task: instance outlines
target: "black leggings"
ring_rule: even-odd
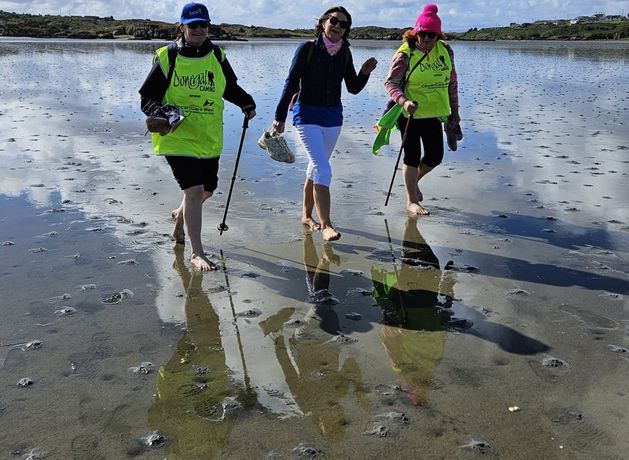
[[[404,146],[404,165],[419,168],[420,162],[429,167],[435,167],[442,162],[444,154],[443,136],[442,123],[436,118],[417,119],[413,118],[410,123],[409,133],[406,138]],[[403,137],[405,131],[408,119],[402,115],[398,118],[397,125]],[[422,143],[424,148],[424,153],[423,158],[421,147]]]

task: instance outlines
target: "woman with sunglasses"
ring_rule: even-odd
[[[316,24],[315,30],[316,40],[301,43],[294,55],[281,97],[276,109],[273,129],[279,133],[284,132],[289,105],[293,107],[293,122],[309,160],[303,192],[302,223],[312,230],[321,230],[324,241],[338,240],[342,235],[333,227],[330,217],[330,187],[332,175],[330,157],[340,134],[343,120],[343,108],[341,102],[341,83],[345,81],[346,89],[353,94],[358,94],[364,87],[377,64],[376,58],[371,57],[362,64],[360,71],[356,74],[348,40],[352,22],[350,14],[344,7],[336,6],[325,11]],[[312,216],[315,209],[319,222]]]
[[[414,28],[407,31],[403,36],[403,43],[393,56],[387,78],[384,85],[391,99],[404,109],[397,122],[404,141],[404,160],[403,173],[407,197],[407,211],[411,216],[426,215],[430,212],[419,203],[424,199],[418,184],[420,180],[442,162],[444,154],[442,123],[451,118],[457,125],[460,121],[458,99],[458,85],[452,50],[444,40],[437,5],[429,3],[417,18]],[[407,126],[409,132],[404,136]]]
[[[173,237],[177,243],[184,243],[186,230],[191,244],[191,264],[202,271],[216,270],[216,266],[205,255],[201,239],[202,217],[202,206],[205,200],[212,196],[218,181],[217,175],[223,140],[222,122],[224,99],[240,107],[249,120],[256,115],[254,99],[238,85],[237,78],[222,49],[212,43],[208,37],[210,20],[207,8],[201,3],[188,3],[183,8],[174,48],[171,44],[157,50],[153,66],[140,90],[142,111],[147,115],[147,125],[152,134],[153,147],[156,154],[165,156],[180,187],[183,191],[183,199],[179,207],[170,213],[175,222]]]

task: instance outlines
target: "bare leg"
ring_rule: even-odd
[[[317,214],[321,222],[321,228],[324,241],[334,241],[339,239],[342,235],[333,228],[330,218],[330,194],[329,187],[323,185],[315,184],[314,187],[314,201]]]
[[[404,181],[407,195],[407,204],[406,208],[409,214],[414,215],[428,215],[429,211],[419,204],[419,194],[418,196],[419,189],[417,183],[417,178],[419,173],[417,168],[408,165],[404,165],[403,168]]]
[[[185,230],[183,209],[184,207],[185,193],[181,203],[179,207],[171,211],[171,217],[175,222],[175,226],[172,233],[172,237],[177,244],[185,244]],[[212,192],[209,192],[204,190],[203,201],[204,202],[210,197],[212,196]]]
[[[430,167],[426,165],[422,162],[420,162],[420,165],[418,170],[417,179],[417,185],[418,201],[421,202],[423,201],[423,195],[419,187],[419,181],[427,174],[434,169],[434,167]]]
[[[308,226],[312,231],[320,229],[320,224],[312,218],[312,213],[315,201],[314,200],[314,185],[312,179],[306,179],[303,190],[302,224]]]
[[[173,238],[177,244],[185,244],[185,231],[183,210],[184,206],[185,194],[179,207],[171,211],[171,218],[175,221],[175,225],[172,234]]]
[[[192,253],[191,258],[191,262],[193,266],[203,271],[216,270],[216,266],[205,256],[201,239],[202,217],[202,205],[206,198],[207,192],[205,192],[202,185],[197,185],[184,190],[184,203],[183,210],[184,220],[191,246]]]

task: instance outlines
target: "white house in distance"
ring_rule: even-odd
[[[569,21],[571,25],[581,23],[596,23],[602,21],[620,21],[626,19],[629,15],[626,17],[622,15],[607,15],[601,13],[595,14],[591,16],[579,16]]]

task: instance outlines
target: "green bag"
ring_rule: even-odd
[[[395,104],[379,119],[376,125],[377,133],[372,146],[372,154],[377,155],[381,147],[389,144],[391,132],[392,130],[397,129],[397,121],[403,110],[398,104]]]

